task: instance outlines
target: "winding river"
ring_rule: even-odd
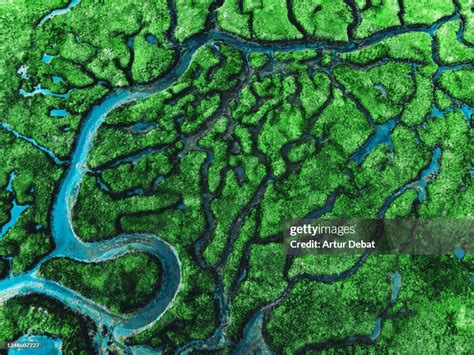
[[[105,352],[109,347],[119,348],[126,353],[135,352],[144,353],[145,347],[128,347],[124,345],[123,340],[153,325],[172,304],[180,287],[181,277],[181,265],[176,251],[173,247],[157,236],[148,234],[122,234],[110,240],[85,244],[75,233],[72,223],[72,213],[83,178],[87,170],[86,163],[93,144],[94,137],[109,113],[122,106],[160,92],[168,88],[181,77],[190,64],[196,50],[209,43],[221,41],[240,49],[245,53],[254,51],[270,53],[308,49],[336,49],[341,52],[349,52],[378,42],[389,37],[410,31],[422,31],[433,35],[434,31],[444,22],[459,19],[459,14],[441,20],[430,27],[389,29],[364,40],[343,45],[331,45],[324,42],[296,44],[261,44],[244,41],[228,34],[213,30],[187,41],[174,68],[159,80],[148,85],[139,85],[125,89],[115,89],[93,108],[83,120],[71,157],[60,183],[54,202],[50,219],[52,235],[55,245],[53,252],[41,259],[34,269],[26,273],[8,278],[0,281],[0,302],[22,295],[37,293],[55,298],[74,310],[89,317],[94,320],[98,328],[95,345],[98,352]],[[145,252],[155,256],[162,263],[163,279],[155,298],[133,315],[126,316],[112,313],[102,306],[72,290],[52,281],[43,279],[39,275],[38,270],[44,263],[52,258],[61,257],[71,258],[83,262],[99,262],[113,259],[131,252]],[[374,146],[389,139],[389,131],[393,128],[394,120],[381,128],[380,135],[367,144],[354,159],[361,160]],[[245,330],[245,335],[249,340],[240,344],[237,350],[245,348],[248,342],[260,341],[260,337],[255,337],[253,329],[260,329],[263,316],[261,310]],[[40,26],[49,19],[71,10],[81,0],[73,0],[66,9],[54,11],[40,20]],[[25,96],[50,93],[37,87],[33,93],[21,93]],[[51,152],[43,150],[59,164],[65,163],[54,156]],[[3,127],[8,130],[8,125]]]

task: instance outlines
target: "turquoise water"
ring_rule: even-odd
[[[30,76],[27,72],[28,67],[23,65],[18,68],[17,73],[23,79],[28,79]]]
[[[382,144],[386,144],[392,149],[391,133],[396,124],[396,119],[392,119],[381,125],[375,125],[375,133],[368,139],[366,143],[353,154],[350,159],[357,163],[357,164],[361,164],[365,157],[373,151],[377,147]]]
[[[152,35],[148,35],[145,37],[147,42],[154,45],[158,44],[158,41],[156,37]]]
[[[51,111],[50,109],[49,115],[52,117],[63,117],[69,114],[69,112],[67,110],[63,109],[52,109]]]
[[[20,343],[38,343],[41,345],[37,348],[29,348],[11,349],[8,351],[8,355],[56,355],[63,354],[62,349],[62,340],[57,338],[52,338],[47,336],[39,335],[24,335],[15,340],[15,342]]]
[[[422,170],[419,180],[413,185],[418,192],[418,199],[421,203],[426,200],[426,192],[429,181],[430,183],[438,173],[440,168],[441,149],[440,147],[436,147],[429,165],[426,169]]]
[[[54,57],[54,56],[46,54],[43,54],[42,59],[41,59],[43,63],[48,64],[51,62]]]
[[[131,133],[140,134],[146,133],[156,128],[159,125],[155,122],[138,122],[126,128],[123,128]]]
[[[463,259],[465,255],[465,251],[461,248],[460,247],[456,247],[454,250],[454,254],[457,259],[459,260]]]
[[[38,94],[49,96],[59,97],[65,99],[69,98],[69,93],[62,94],[54,93],[47,89],[42,89],[40,84],[36,85],[38,86],[35,86],[33,91],[29,92],[27,92],[23,89],[19,89],[18,92],[24,97],[31,97]]]
[[[71,0],[69,4],[68,4],[66,8],[62,9],[55,10],[50,13],[42,18],[39,23],[40,26],[44,24],[47,20],[54,18],[56,16],[65,14],[70,11],[73,7],[79,4],[81,0]]]
[[[16,174],[15,172],[12,172],[9,177],[8,183],[6,189],[9,193],[13,195],[12,207],[10,211],[10,218],[7,223],[1,226],[0,233],[0,241],[4,237],[9,230],[16,224],[22,214],[30,205],[22,205],[18,204],[14,190],[12,184]]]

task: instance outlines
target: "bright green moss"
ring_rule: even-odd
[[[464,22],[465,30],[463,35],[463,39],[469,43],[474,43],[474,16],[472,10],[472,4],[470,0],[460,0],[459,3],[461,8],[460,11],[462,18]]]
[[[385,39],[373,45],[362,49],[347,53],[339,54],[340,59],[348,60],[353,63],[362,65],[366,65],[374,61],[379,60],[384,57],[389,57],[394,59],[409,60],[427,64],[431,62],[431,38],[428,34],[420,32],[415,32],[411,33],[407,33]]]
[[[289,20],[286,5],[286,1],[282,0],[262,0],[262,7],[258,8],[253,11],[253,37],[263,40],[289,40],[302,38],[303,35],[297,30]]]
[[[430,24],[436,21],[445,16],[451,15],[455,11],[455,6],[453,2],[449,0],[436,0],[434,1],[408,1],[404,2],[404,8],[405,12],[403,18],[407,24]]]
[[[438,107],[442,110],[444,110],[448,109],[451,105],[451,101],[447,96],[442,90],[437,89],[436,91],[435,89],[435,102]]]
[[[334,99],[319,117],[311,131],[315,137],[327,137],[332,143],[340,146],[344,155],[349,155],[354,152],[357,148],[363,144],[372,131],[369,123],[366,117],[356,108],[355,104],[348,99],[343,97],[341,90],[334,90]]]
[[[251,53],[250,54],[250,62],[251,64],[254,68],[259,69],[266,65],[269,61],[269,60],[268,56],[265,53],[253,52]]]
[[[286,353],[292,353],[306,344],[318,343],[332,339],[346,338],[354,334],[370,335],[378,316],[386,307],[390,294],[390,284],[389,271],[395,271],[394,257],[372,257],[367,261],[362,269],[345,282],[328,284],[308,281],[302,281],[296,285],[286,300],[272,313],[266,329],[272,347]],[[317,301],[318,307],[314,306]]]
[[[391,205],[385,214],[385,218],[389,219],[396,218],[400,218],[408,216],[413,210],[415,199],[416,201],[417,195],[414,190],[408,190],[400,195]]]
[[[382,123],[398,115],[402,110],[405,104],[414,92],[414,84],[410,77],[411,69],[409,65],[394,63],[388,63],[373,67],[367,70],[355,70],[346,66],[339,66],[335,68],[336,77],[344,86],[348,90],[359,100],[364,107],[372,116],[375,121]]]
[[[425,76],[418,72],[415,74],[416,88],[416,92],[414,98],[406,105],[401,118],[406,124],[411,125],[418,124],[424,121],[426,115],[430,113],[432,108],[433,96],[433,89],[432,84],[430,78]]]
[[[168,70],[172,64],[174,59],[173,51],[161,45],[155,45],[147,42],[144,36],[139,35],[135,37],[134,43],[135,59],[132,66],[132,76],[134,80],[141,83],[150,81],[160,76]]]
[[[345,2],[341,0],[334,1],[316,0],[307,1],[301,0],[297,0],[292,2],[293,11],[296,17],[308,36],[331,41],[347,41],[347,28],[352,21],[351,11]]]
[[[204,29],[209,12],[208,9],[212,2],[209,0],[203,0],[191,2],[186,0],[177,0],[175,3],[177,14],[177,25],[174,34],[177,39],[182,42],[194,35],[195,35]]]
[[[372,2],[372,6],[358,10],[361,11],[361,21],[355,32],[355,36],[358,38],[362,38],[367,37],[381,30],[399,25],[400,23],[398,16],[398,12],[400,11],[398,0],[381,0]]]
[[[474,105],[474,99],[470,91],[471,85],[474,79],[474,70],[470,69],[460,69],[462,70],[444,72],[440,77],[439,82],[444,89],[453,97],[468,103],[471,105]]]
[[[443,64],[450,65],[466,62],[474,61],[474,48],[467,47],[457,40],[457,33],[459,32],[461,23],[459,22],[446,22],[436,33],[436,40],[438,44],[438,51],[440,60]]]
[[[217,13],[217,18],[219,27],[226,31],[233,33],[241,37],[250,39],[251,35],[249,27],[250,16],[247,14],[240,13],[239,8],[239,1],[235,0],[225,0],[223,6],[220,7]]]
[[[313,154],[315,153],[315,145],[313,141],[307,141],[307,142],[297,145],[292,145],[292,146],[288,154],[288,159],[292,162],[301,161],[308,158],[309,157]]]

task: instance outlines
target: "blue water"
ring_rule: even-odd
[[[387,90],[384,85],[380,84],[376,84],[372,86],[374,87],[374,88],[378,90],[383,97],[387,97]]]
[[[461,104],[460,109],[464,116],[469,126],[471,125],[472,119],[473,118],[471,118],[474,113],[474,107],[468,105],[463,103],[458,102],[456,103]],[[431,113],[431,117],[445,118],[446,113],[452,112],[460,107],[452,106],[445,110],[444,111],[439,109],[438,107],[434,105]]]
[[[68,4],[66,8],[62,9],[55,10],[45,16],[40,20],[39,25],[39,26],[43,25],[46,21],[55,17],[55,16],[62,15],[68,12],[75,6],[79,4],[81,0],[71,0],[69,4]]]
[[[375,148],[381,144],[386,144],[392,149],[391,133],[396,124],[396,119],[391,119],[383,124],[379,125],[375,125],[375,133],[352,155],[350,159],[357,163],[357,164],[361,164],[367,155],[375,149]]]
[[[63,109],[52,109],[51,111],[50,109],[49,115],[52,117],[63,117],[69,114],[69,112],[67,110]]]
[[[152,35],[148,35],[145,37],[147,42],[154,45],[158,44],[158,41],[156,37]]]
[[[402,279],[401,276],[399,272],[394,272],[392,275],[392,284],[391,301],[391,305],[393,305],[396,301],[399,295],[402,283]],[[370,340],[374,341],[380,336],[382,328],[383,323],[385,320],[385,316],[380,316],[376,321],[375,325],[369,337],[371,339]]]
[[[246,176],[245,170],[242,166],[238,166],[234,168],[234,172],[235,172],[238,178],[239,182],[243,182],[244,181]]]
[[[10,219],[6,224],[1,227],[0,236],[0,240],[4,237],[9,230],[16,224],[21,215],[29,206],[30,205],[20,205],[15,201],[13,201],[13,206],[11,210],[10,211]]]
[[[155,189],[163,182],[165,178],[165,177],[161,175],[157,177],[156,177],[153,182],[152,184],[152,188]]]
[[[141,134],[146,133],[154,129],[158,126],[157,122],[138,122],[124,129],[132,133]]]
[[[52,60],[54,57],[54,56],[46,54],[43,54],[42,58],[41,59],[43,63],[49,64]]]
[[[324,215],[325,214],[330,213],[333,209],[335,201],[337,196],[337,192],[333,192],[329,197],[324,205],[324,206],[315,209],[309,213],[305,216],[305,219],[315,219],[320,217]]]
[[[396,272],[392,274],[392,287],[391,300],[391,304],[394,304],[398,298],[401,289],[402,283],[402,278],[400,273],[398,272]]]
[[[474,115],[474,107],[472,107],[466,104],[464,104],[461,108],[461,110],[463,113],[469,126],[471,125],[472,119],[472,115]]]
[[[30,205],[19,205],[16,199],[16,195],[12,185],[13,181],[16,176],[15,172],[10,173],[8,183],[6,189],[9,193],[13,195],[12,207],[10,211],[10,218],[7,223],[1,226],[0,235],[0,241],[11,228],[15,226],[21,215]]]
[[[440,166],[440,159],[442,151],[440,147],[436,146],[433,152],[432,158],[427,168],[423,169],[420,174],[420,178],[414,181],[408,183],[396,191],[385,200],[382,206],[379,210],[377,214],[378,218],[383,218],[386,212],[390,206],[393,201],[402,194],[409,189],[413,189],[417,192],[419,201],[424,202],[426,198],[426,191],[428,184],[434,180],[439,172]]]
[[[52,79],[53,82],[56,83],[63,82],[63,81],[62,77],[58,76],[53,76]]]
[[[264,319],[264,312],[260,310],[255,314],[246,326],[244,330],[244,334],[243,339],[239,342],[234,350],[233,355],[257,354],[274,354],[265,342],[262,332],[263,323]]]
[[[437,106],[433,105],[432,114],[431,112],[431,117],[433,117],[444,118],[446,111],[441,111]]]
[[[55,355],[62,354],[62,340],[57,338],[52,338],[47,336],[41,335],[24,335],[15,340],[16,343],[40,343],[40,347],[36,348],[10,349],[8,352],[9,355],[17,355],[15,354],[28,355],[30,354],[35,355],[35,354],[42,355]]]
[[[18,68],[17,73],[23,79],[28,79],[30,76],[27,72],[28,67],[24,65],[23,65]]]
[[[437,81],[441,75],[445,72],[462,69],[468,68],[472,66],[472,63],[465,63],[461,64],[453,65],[446,66],[440,65],[435,73],[433,77],[433,81]]]
[[[158,153],[163,151],[167,148],[164,146],[160,147],[149,147],[135,153],[136,154],[126,156],[122,158],[119,158],[111,164],[110,165],[111,169],[122,164],[129,163],[136,165],[142,158],[146,156],[154,153]]]
[[[383,321],[383,318],[381,317],[377,319],[373,330],[369,337],[372,341],[376,340],[379,336],[380,335]]]
[[[461,248],[460,247],[456,247],[454,250],[454,254],[457,259],[459,260],[463,259],[465,255],[465,251]]]
[[[38,86],[35,86],[33,91],[31,92],[27,92],[23,89],[19,89],[18,92],[24,97],[30,97],[39,94],[49,96],[59,97],[65,99],[69,98],[69,93],[62,94],[54,93],[47,89],[42,89],[40,84],[36,85]]]
[[[40,145],[33,139],[29,137],[23,135],[17,132],[11,128],[8,124],[4,122],[0,122],[0,126],[12,134],[16,137],[26,141],[30,143],[41,151],[43,152],[49,157],[57,164],[61,165],[67,163],[67,161],[62,160],[57,157],[52,151]]]
[[[127,192],[126,195],[127,197],[136,196],[140,196],[144,195],[145,192],[143,188],[136,188],[132,190]]]
[[[426,200],[426,191],[428,183],[433,180],[436,175],[438,174],[440,167],[441,148],[437,146],[434,151],[432,158],[428,167],[421,172],[420,179],[413,185],[418,192],[418,199],[421,203]]]

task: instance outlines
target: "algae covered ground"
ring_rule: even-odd
[[[402,353],[471,354],[474,350],[474,261],[472,251],[465,248],[441,255],[372,255],[368,252],[350,256],[308,254],[296,256],[286,254],[283,237],[285,221],[300,219],[472,219],[474,214],[474,148],[471,129],[474,110],[474,5],[468,0],[403,1],[381,0],[170,0],[166,1],[12,0],[0,2],[0,328],[0,343],[14,341],[24,335],[41,335],[60,342],[64,353],[185,353],[189,352],[240,353]],[[53,215],[66,203],[73,212],[63,218],[82,243],[97,246],[98,259],[63,246],[67,238],[53,228]],[[169,246],[180,262],[177,271],[133,238],[158,238]],[[147,307],[168,292],[169,273],[179,274],[179,289],[160,314],[152,316]],[[83,173],[66,202],[58,198],[75,168]],[[117,325],[135,316],[147,324],[117,337]],[[130,236],[131,244],[118,246],[116,253],[104,248],[119,236]],[[82,312],[81,304],[87,300],[97,312]],[[33,288],[34,281],[49,289]]]

